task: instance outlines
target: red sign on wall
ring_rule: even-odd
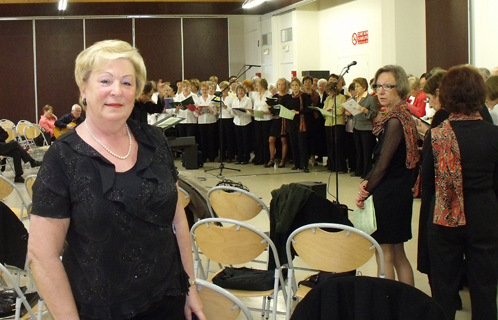
[[[352,44],[355,45],[360,44],[364,44],[368,43],[368,30],[364,30],[366,31],[362,31],[355,33],[352,34]]]

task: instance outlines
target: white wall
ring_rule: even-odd
[[[473,49],[470,54],[471,55],[470,60],[476,67],[485,67],[491,70],[498,65],[498,37],[496,34],[496,14],[498,11],[498,1],[494,0],[471,0],[471,22],[471,35],[470,39]]]
[[[407,72],[418,76],[425,72],[426,62],[425,27],[425,2],[421,0],[318,0],[290,11],[275,15],[269,14],[262,17],[244,17],[244,55],[246,64],[262,64],[262,76],[273,82],[280,77],[290,78],[292,71],[296,71],[299,77],[304,70],[325,70],[339,74],[344,67],[353,61],[357,61],[357,65],[352,67],[345,77],[347,84],[357,77],[372,78],[378,68],[387,64],[398,64],[404,67]],[[264,48],[257,46],[262,34],[272,32],[272,43],[269,55],[262,55]],[[368,43],[353,45],[352,35],[361,31],[368,31]],[[282,44],[280,36],[281,29],[293,28],[293,40]],[[247,77],[249,78],[261,70],[256,69],[254,72],[250,71]],[[478,1],[496,1],[494,0],[474,0]],[[289,48],[286,52],[283,47]]]
[[[402,0],[396,0],[394,5],[395,9],[394,15],[395,19],[395,36],[396,58],[396,63],[402,66],[407,73],[411,73],[418,78],[422,73],[426,72],[426,43],[425,12],[425,6],[424,1]]]
[[[242,16],[234,16],[229,18],[228,27],[229,25],[229,72],[230,76],[236,74],[241,67],[241,66],[245,64],[245,55],[244,26],[244,22],[245,18]],[[222,81],[227,79],[219,79]]]

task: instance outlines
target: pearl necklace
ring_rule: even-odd
[[[129,140],[129,148],[128,153],[124,156],[120,156],[115,153],[112,151],[98,139],[96,137],[90,130],[88,126],[86,121],[85,120],[85,125],[92,138],[97,142],[108,152],[113,156],[119,159],[124,160],[128,158],[131,153],[132,147],[132,140],[129,128],[127,124],[126,125],[126,129]]]

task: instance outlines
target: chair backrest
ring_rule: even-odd
[[[251,219],[258,215],[262,210],[266,211],[269,218],[269,209],[260,199],[253,194],[239,188],[226,186],[217,186],[219,187],[214,187],[208,191],[208,199],[209,209],[212,216],[215,217],[214,212],[219,216],[217,217],[246,221]]]
[[[24,126],[23,133],[24,137],[31,140],[36,138],[41,134],[43,133],[41,131],[37,126],[33,125],[26,125],[28,126]]]
[[[198,294],[203,304],[203,312],[208,320],[214,319],[233,320],[237,319],[241,311],[245,314],[246,319],[251,320],[253,319],[249,309],[238,298],[228,291],[212,283],[196,278]]]
[[[29,176],[25,178],[25,187],[30,198],[32,199],[33,197],[33,191],[32,187],[36,179],[37,175],[29,175]]]
[[[0,119],[0,127],[5,128],[3,129],[7,128],[14,129],[15,127],[15,123],[10,120],[6,119]]]
[[[24,135],[24,128],[33,124],[29,121],[25,120],[21,120],[17,123],[16,127],[17,133],[20,135]]]
[[[379,267],[380,277],[385,277],[385,269],[382,249],[375,239],[369,235],[358,229],[345,225],[329,223],[318,223],[307,225],[297,229],[288,237],[286,245],[286,251],[290,268],[292,268],[291,244],[301,259],[310,266],[318,270],[332,272],[345,272],[357,269],[368,261],[374,254],[377,250],[380,263]],[[334,232],[328,232],[322,229],[337,229],[342,231]]]
[[[6,142],[11,142],[9,141],[16,140],[18,138],[18,134],[16,130],[12,128],[4,128],[4,129],[8,134],[9,135],[7,139],[6,138]]]
[[[178,187],[179,192],[179,196],[181,197],[184,209],[190,202],[190,196],[188,192],[184,189],[180,187]]]
[[[276,249],[273,243],[267,235],[250,225],[237,220],[221,218],[209,218],[201,220],[194,224],[191,230],[191,234],[197,246],[195,247],[196,255],[199,248],[206,257],[218,263],[230,265],[234,265],[246,263],[253,260],[266,250],[269,245],[276,261],[277,268],[280,268],[280,263],[276,254]],[[216,223],[224,224],[224,226],[217,226]]]

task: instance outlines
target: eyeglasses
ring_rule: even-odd
[[[383,85],[375,84],[372,86],[373,90],[377,92],[378,90],[382,88],[385,91],[390,91],[394,88],[396,88],[396,85],[386,84]]]

